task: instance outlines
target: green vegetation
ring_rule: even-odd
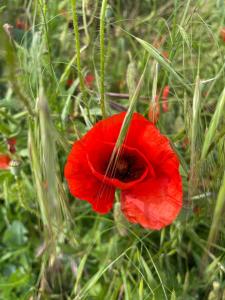
[[[225,43],[220,33],[225,24],[225,3],[221,0],[209,1],[195,0],[144,0],[140,1],[102,0],[64,0],[60,1],[32,0],[1,0],[0,8],[0,154],[8,154],[13,161],[8,170],[0,170],[0,300],[40,299],[159,300],[225,300],[225,230],[224,226],[225,188]],[[117,146],[121,145],[132,115],[135,110],[148,118],[150,107],[155,104],[157,94],[159,96],[160,112],[157,126],[163,134],[167,135],[180,159],[184,194],[182,212],[172,225],[160,231],[151,231],[129,223],[121,215],[118,201],[114,206],[114,211],[106,215],[97,215],[88,203],[74,199],[69,193],[63,174],[65,162],[73,142],[85,133],[99,120],[124,110],[128,112]],[[162,91],[167,84],[170,88],[167,113],[162,108]],[[16,152],[10,152],[8,139],[16,138]]]

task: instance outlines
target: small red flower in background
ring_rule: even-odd
[[[10,153],[15,153],[16,151],[16,146],[15,148],[16,142],[16,138],[9,138],[8,140],[7,138],[7,143],[8,149]]]
[[[11,160],[9,156],[5,154],[0,154],[0,170],[4,170],[9,168],[9,164]]]
[[[170,88],[168,85],[164,87],[162,95],[162,106],[163,112],[167,112],[169,110],[168,105],[168,98],[170,90]]]
[[[74,81],[73,79],[68,79],[66,83],[67,88],[68,87],[71,87]]]
[[[220,35],[224,42],[225,42],[225,27],[221,29],[220,34]]]
[[[28,29],[28,24],[22,20],[18,18],[16,20],[16,27],[17,29],[26,30]]]
[[[92,74],[87,74],[84,78],[84,83],[88,88],[92,88],[93,86],[93,85],[95,78]],[[66,83],[67,88],[68,87],[71,87],[74,81],[74,79],[71,79],[69,78]]]
[[[90,73],[86,75],[84,79],[84,81],[85,85],[89,88],[92,88],[93,86],[94,81],[95,79],[94,75],[93,75]]]
[[[92,204],[93,209],[98,212],[104,214],[109,212],[113,206],[115,190],[120,188],[121,192],[121,207],[122,211],[128,220],[133,223],[140,223],[144,228],[159,229],[170,224],[177,217],[182,205],[182,190],[181,177],[179,173],[179,162],[177,157],[170,146],[169,141],[165,136],[161,135],[155,126],[138,113],[134,114],[125,140],[119,153],[109,169],[109,162],[126,113],[120,113],[99,122],[79,140],[74,143],[65,167],[65,177],[68,183],[71,194]]]
[[[160,114],[160,113],[159,96],[157,95],[155,96],[155,100],[154,102],[152,101],[149,106],[149,110],[148,115],[149,120],[155,124],[158,122]]]

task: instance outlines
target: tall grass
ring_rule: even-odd
[[[1,27],[0,32],[0,153],[8,153],[12,159],[22,161],[16,177],[8,171],[0,171],[0,228],[2,237],[0,249],[0,299],[8,300],[17,299],[142,299],[159,300],[164,299],[201,300],[224,299],[224,202],[225,196],[224,185],[225,150],[224,137],[224,66],[225,44],[218,34],[225,20],[224,3],[220,1],[94,1],[59,1],[51,2],[42,1],[4,1],[0,6]],[[127,111],[111,160],[113,165],[127,132],[133,114],[136,110],[148,118],[149,104],[160,96],[165,85],[170,85],[169,112],[163,112],[160,100],[160,116],[157,126],[163,134],[167,135],[181,162],[180,171],[183,179],[184,203],[182,213],[172,225],[158,232],[146,230],[136,225],[129,224],[121,214],[119,202],[115,204],[114,212],[104,216],[93,213],[88,203],[70,197],[63,175],[63,168],[72,143],[86,133],[94,122],[123,110]],[[7,152],[7,138],[17,137],[16,154]],[[88,86],[84,78],[88,72],[96,76],[93,86]],[[16,28],[16,18],[27,21],[29,26],[22,29]],[[14,28],[7,27],[3,28],[4,23],[12,23]],[[73,79],[72,85],[68,86],[67,79]]]

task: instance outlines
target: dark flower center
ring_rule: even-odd
[[[126,176],[127,173],[129,168],[129,164],[127,160],[124,158],[119,158],[116,164],[116,165],[115,169],[116,167],[115,176],[117,178],[121,178],[121,179],[125,176]]]
[[[141,181],[147,176],[154,176],[154,171],[152,167],[146,159],[143,154],[136,149],[127,146],[123,146],[118,152],[113,154],[113,150],[115,145],[111,143],[100,143],[88,154],[88,159],[90,167],[94,175],[103,183],[113,185],[118,188],[122,189],[126,189],[130,188],[134,185]]]
[[[132,153],[133,154],[124,154],[119,157],[118,156],[110,166],[109,164],[106,173],[106,175],[110,178],[114,178],[124,182],[129,182],[137,179],[140,178],[145,171],[146,169],[146,164],[144,160],[143,162],[143,159]]]

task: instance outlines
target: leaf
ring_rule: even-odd
[[[28,240],[27,235],[26,237],[28,231],[27,230],[25,226],[19,221],[15,220],[4,233],[3,237],[3,241],[7,246],[12,247],[16,247],[24,245],[27,241]]]
[[[215,135],[219,122],[221,118],[224,114],[225,100],[225,87],[219,99],[214,113],[210,123],[209,128],[205,136],[205,139],[202,150],[201,159],[204,159],[207,155],[209,149],[214,139]]]
[[[176,294],[174,290],[173,289],[170,300],[176,300],[177,298],[176,299]]]
[[[169,72],[175,78],[192,94],[193,93],[191,88],[190,88],[188,84],[180,74],[176,71],[174,69],[169,62],[170,61],[165,60],[158,50],[150,44],[143,40],[139,38],[135,37],[135,38],[145,49],[149,54],[157,60],[159,64],[163,66],[165,70]]]
[[[33,34],[29,31],[25,31],[20,29],[12,28],[11,33],[11,37],[12,35],[13,40],[21,46],[23,46],[27,48],[29,48],[31,45],[33,37]]]

